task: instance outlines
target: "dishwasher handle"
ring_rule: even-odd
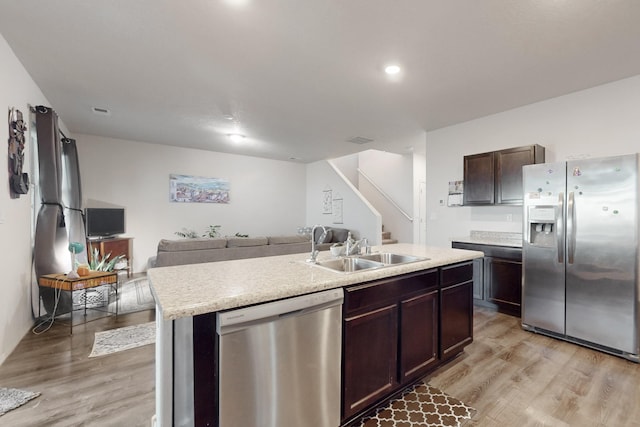
[[[305,311],[302,309],[296,309],[298,310],[293,310],[289,312],[285,313],[282,313],[278,315],[278,318],[282,318],[291,317],[300,314],[301,314]]]
[[[216,313],[216,329],[218,334],[222,335],[258,324],[266,323],[289,317],[298,316],[335,306],[342,305],[344,298],[344,291],[340,288],[266,303],[244,308]]]

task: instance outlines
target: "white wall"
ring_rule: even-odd
[[[356,187],[358,187],[359,174],[357,170],[359,166],[359,153],[356,153],[348,155],[333,159],[331,161],[340,171],[344,176],[347,179]]]
[[[134,259],[134,271],[144,271],[149,257],[156,255],[158,241],[163,238],[174,239],[178,238],[174,233],[185,227],[203,233],[209,225],[221,225],[221,235],[233,235],[238,232],[252,236],[285,235],[295,234],[297,227],[305,225],[306,183],[305,165],[259,158],[106,138],[88,135],[74,135],[77,141],[84,204],[98,201],[126,207],[126,235],[133,237]],[[169,203],[169,177],[170,173],[227,179],[230,183],[230,204],[191,203]]]
[[[426,239],[426,196],[420,194],[420,189],[422,185],[426,189],[426,140],[419,144],[415,144],[412,158],[413,162],[413,219],[413,242],[417,244],[426,244]]]
[[[381,241],[381,218],[379,213],[361,196],[359,191],[351,183],[330,161],[320,161],[307,165],[307,177],[306,210],[307,214],[306,219],[309,226],[317,224],[339,228],[347,228],[353,232],[353,237],[357,239],[366,237],[371,245],[379,245]],[[343,209],[342,223],[334,223],[334,214],[323,214],[323,198],[325,190],[331,190],[332,199],[341,198]]]
[[[379,188],[401,208],[409,217],[413,217],[413,196],[414,192],[413,183],[413,156],[409,154],[403,155],[375,150],[367,150],[359,153],[359,167],[371,180]],[[359,176],[358,188],[363,195],[376,209],[381,214],[384,230],[392,232],[392,237],[403,243],[413,243],[413,222],[408,219],[363,176]]]
[[[463,179],[463,155],[538,143],[546,148],[546,161],[551,162],[573,158],[596,157],[631,153],[640,151],[640,75],[634,77],[596,87],[427,133],[427,244],[438,246],[450,246],[450,238],[468,235],[470,230],[511,231],[521,232],[522,214],[520,207],[448,207],[439,205],[439,200],[447,201],[448,181]]]
[[[2,247],[2,255],[0,259],[0,269],[2,276],[0,283],[0,353],[0,364],[4,361],[23,337],[33,325],[31,302],[31,282],[36,279],[31,277],[31,208],[33,189],[28,194],[11,200],[8,183],[8,175],[5,171],[0,189],[0,240]],[[5,109],[5,118],[0,121],[0,139],[4,141],[3,170],[6,170],[7,143],[9,132],[6,111],[14,106],[22,112],[25,120],[29,120],[29,105],[49,105],[47,100],[9,47],[4,38],[0,34],[0,99],[0,103]],[[27,142],[25,149],[25,159],[24,172],[30,172],[32,152]]]

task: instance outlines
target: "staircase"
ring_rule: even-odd
[[[395,239],[392,239],[391,236],[391,232],[389,231],[384,231],[384,226],[383,224],[382,231],[382,243],[383,245],[388,244],[392,244],[397,243],[399,242]]]

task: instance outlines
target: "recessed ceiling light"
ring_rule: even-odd
[[[242,141],[245,137],[244,135],[238,134],[228,134],[228,136],[232,141],[237,143],[238,142]]]
[[[385,67],[385,73],[390,75],[394,75],[399,73],[401,70],[399,66],[397,65],[389,65]]]

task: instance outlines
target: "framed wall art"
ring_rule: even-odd
[[[230,203],[230,185],[228,180],[220,178],[211,178],[187,175],[170,174],[170,202],[181,203],[221,203],[226,204]]]

